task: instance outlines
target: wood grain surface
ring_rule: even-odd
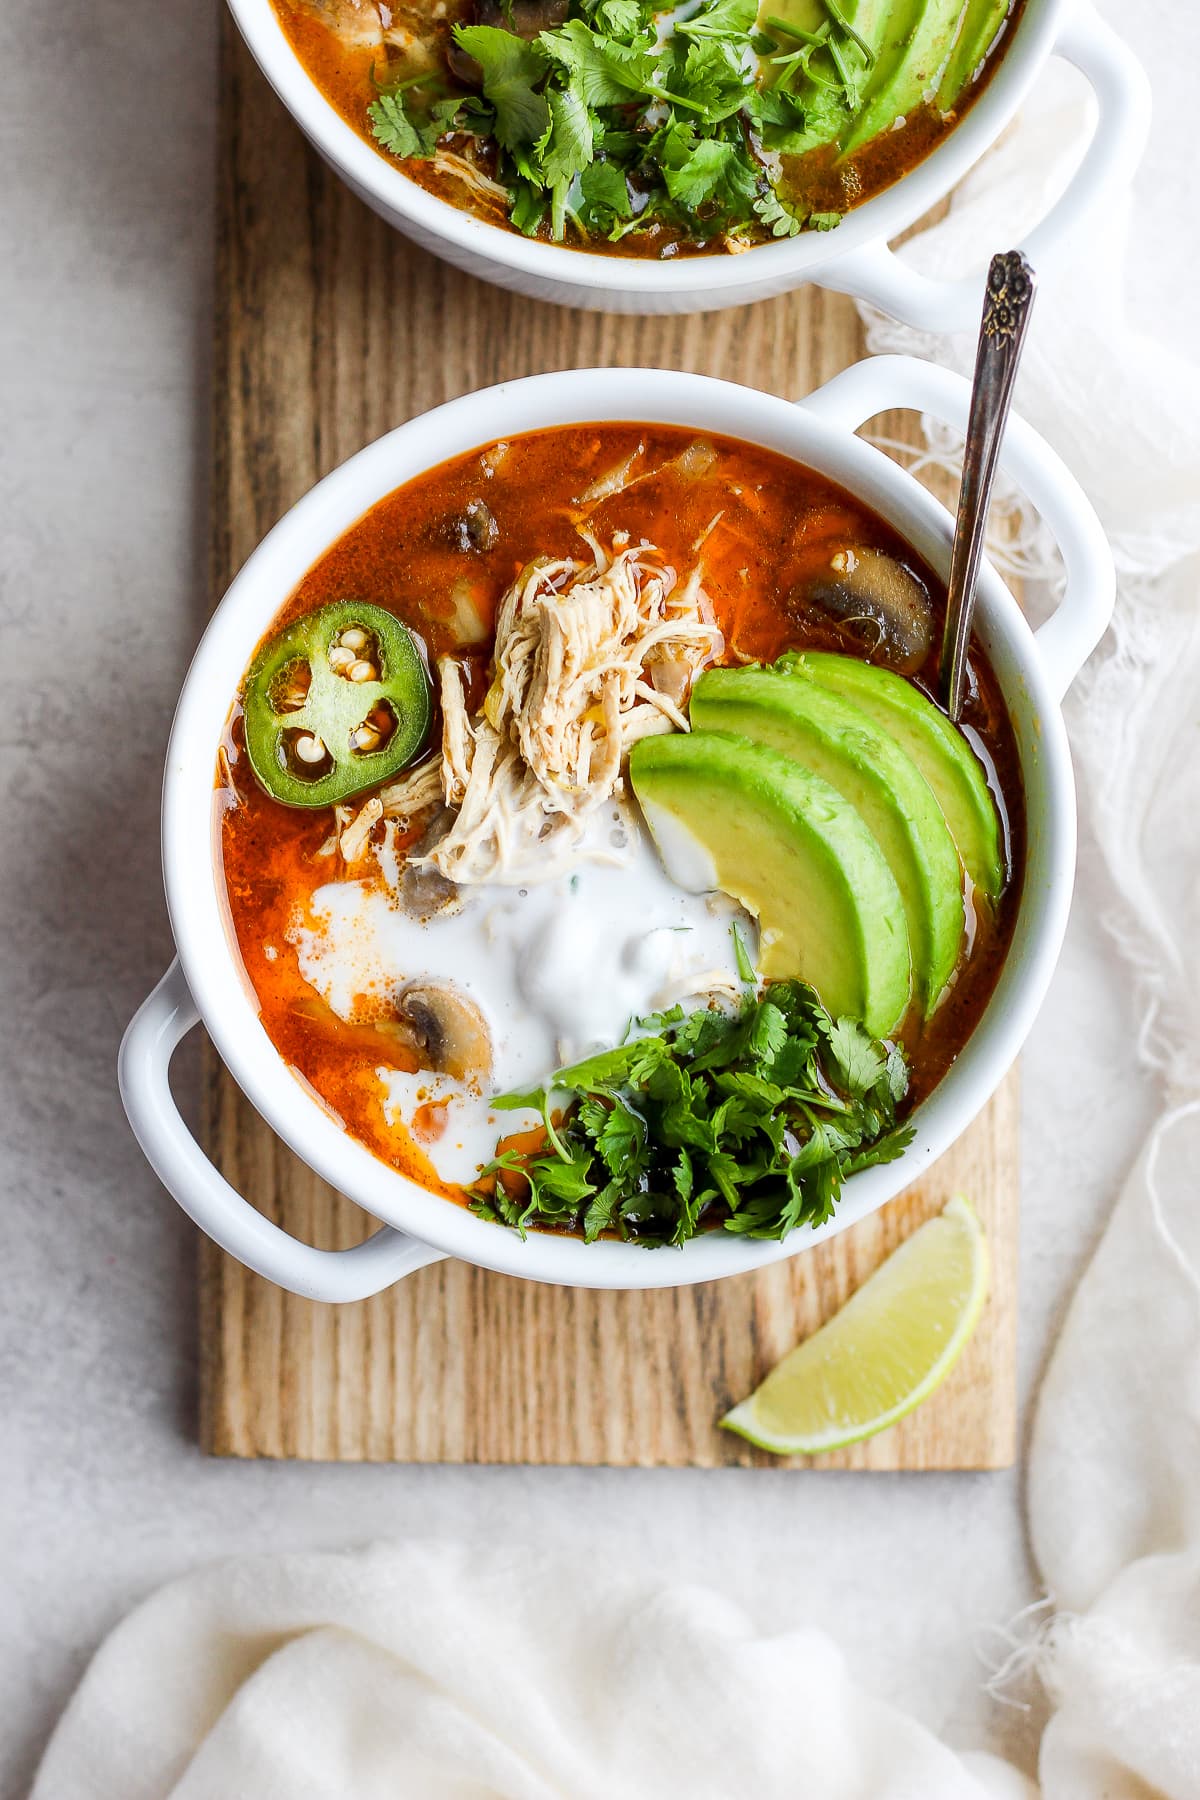
[[[995,1272],[984,1318],[955,1372],[932,1400],[892,1430],[820,1464],[863,1469],[981,1469],[1005,1466],[1015,1453],[1015,1294],[1018,1186],[1016,1077],[1012,1076],[976,1125],[927,1178],[875,1217],[814,1251],[758,1274],[682,1290],[621,1294],[559,1289],[442,1262],[365,1303],[335,1309],[300,1300],[253,1276],[205,1240],[201,1260],[201,1444],[215,1455],[435,1462],[710,1466],[771,1461],[715,1425],[781,1355],[834,1311],[913,1227],[960,1190],[973,1198],[990,1236]],[[650,365],[702,371],[798,398],[862,353],[853,304],[815,288],[746,309],[653,321],[544,307],[464,278],[384,226],[325,169],[271,96],[223,11],[222,109],[215,378],[212,591],[215,600],[265,531],[319,477],[386,429],[444,400],[511,376],[586,365]],[[268,1131],[210,1051],[205,1073],[207,1146],[224,1175],[271,1218],[310,1242],[338,1248],[367,1236],[372,1222],[299,1163]],[[912,434],[913,421],[886,419],[889,435]]]

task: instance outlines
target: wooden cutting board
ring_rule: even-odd
[[[216,1455],[344,1460],[706,1466],[771,1462],[715,1424],[791,1346],[833,1312],[908,1232],[959,1190],[972,1197],[990,1236],[995,1272],[983,1320],[956,1370],[936,1396],[901,1424],[864,1445],[821,1459],[824,1465],[868,1469],[988,1469],[1011,1463],[1015,1441],[1015,1287],[1018,1202],[1017,1097],[1012,1077],[975,1126],[923,1181],[875,1217],[816,1250],[758,1274],[678,1291],[621,1294],[559,1289],[442,1262],[365,1303],[335,1309],[297,1299],[254,1276],[204,1241],[201,1282],[201,1444]],[[215,600],[267,528],[317,479],[383,431],[447,399],[508,377],[585,365],[651,365],[697,370],[797,398],[862,354],[853,304],[815,288],[739,311],[656,320],[574,312],[533,303],[463,277],[380,223],[311,153],[262,80],[222,8],[221,146],[217,258],[212,589]],[[222,1172],[268,1215],[298,1236],[331,1248],[355,1243],[372,1228],[363,1214],[314,1177],[273,1137],[210,1052],[205,1077],[206,1144]],[[913,421],[887,420],[890,435],[913,431]]]

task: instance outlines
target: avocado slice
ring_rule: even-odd
[[[875,71],[890,66],[891,59],[902,52],[905,41],[928,0],[842,0],[838,10],[852,22],[855,33],[869,49],[874,60],[869,69],[859,48],[840,30],[836,31],[845,65],[858,73],[859,104]],[[837,140],[854,126],[858,106],[844,93],[836,67],[826,47],[817,51],[813,68],[792,90],[803,101],[806,129],[802,150]],[[829,31],[833,21],[824,0],[759,0],[758,28],[777,40],[780,34],[771,19],[792,26],[802,37]],[[760,66],[760,79],[771,83],[777,78],[772,64]]]
[[[962,8],[961,26],[945,61],[935,98],[935,104],[943,113],[952,110],[993,46],[1011,11],[1012,0],[968,0],[968,4]]]
[[[957,966],[965,928],[962,869],[955,844],[933,791],[909,754],[858,705],[809,679],[774,671],[729,668],[708,670],[694,685],[690,706],[692,727],[738,734],[783,752],[829,783],[854,806],[880,846],[896,880],[905,908],[917,992],[927,1014],[932,1011]]]
[[[796,674],[807,674],[820,685],[854,702],[897,741],[918,767],[938,801],[963,864],[975,888],[993,903],[998,898],[1007,877],[998,816],[983,767],[965,737],[921,691],[896,672],[838,654],[807,652],[792,665]]]
[[[896,881],[879,847],[853,806],[823,779],[778,752],[740,736],[701,730],[643,739],[632,750],[628,767],[632,785],[670,876],[692,892],[719,887],[747,907],[760,920],[760,972],[769,979],[799,978],[813,985],[831,1014],[855,1016],[873,1036],[885,1037],[900,1023],[910,1001],[911,961],[905,910]]]
[[[847,156],[934,96],[940,73],[960,35],[962,0],[906,0],[884,7],[887,29],[876,51],[876,61],[867,74],[859,108],[840,142],[840,155]],[[861,29],[855,16],[855,29]]]
[[[928,101],[944,111],[951,109],[990,49],[1012,6],[1010,0],[919,0],[843,0],[840,8],[874,58],[865,68],[857,47],[845,51],[853,67],[861,69],[858,103],[849,115],[831,104],[828,81],[810,82],[804,91],[819,129],[814,130],[813,143],[837,135],[839,156],[847,157]],[[770,34],[769,16],[781,19],[810,34],[829,24],[831,16],[821,0],[760,0],[759,25]]]

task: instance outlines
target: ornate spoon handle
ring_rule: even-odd
[[[974,609],[976,580],[999,453],[1036,286],[1036,274],[1019,251],[995,254],[989,267],[974,374],[948,590],[946,619],[939,668],[939,688],[950,719],[959,721],[964,697],[968,646]]]

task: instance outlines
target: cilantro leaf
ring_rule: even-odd
[[[669,194],[691,210],[695,210],[714,193],[730,161],[737,153],[735,145],[716,139],[697,139],[691,129],[683,126],[669,146],[670,161],[664,159],[662,166],[666,188]]]
[[[548,103],[551,122],[538,146],[541,178],[551,187],[565,187],[591,163],[593,152],[593,128],[585,102],[574,89],[550,92]]]
[[[627,104],[644,93],[651,76],[653,59],[645,50],[629,47],[594,33],[582,20],[570,20],[561,27],[542,33],[538,41],[545,54],[563,69],[569,78],[571,90],[589,107]]]
[[[594,1196],[583,1216],[582,1227],[585,1243],[591,1243],[613,1226],[619,1215],[621,1188],[617,1182],[611,1181]]]
[[[720,121],[739,111],[745,103],[747,88],[740,47],[724,39],[702,38],[688,43],[681,64],[676,53],[668,84],[686,101],[688,112],[701,115],[708,124]]]
[[[431,132],[410,110],[401,90],[382,94],[366,108],[374,136],[383,148],[400,158],[427,157],[432,155],[438,131]]]
[[[513,198],[509,215],[510,221],[516,229],[529,236],[535,234],[547,210],[545,195],[526,177],[516,176],[513,183]]]
[[[776,189],[772,189],[754,200],[753,207],[755,213],[774,238],[790,237],[798,234],[803,229],[803,222],[800,216],[786,204]]]
[[[880,1080],[887,1070],[886,1058],[862,1026],[854,1019],[843,1016],[826,1028],[824,1033],[837,1070],[840,1074],[852,1098],[860,1098]]]
[[[691,17],[676,24],[675,29],[678,35],[695,38],[704,37],[734,38],[748,37],[755,25],[758,9],[757,0],[714,0],[713,4],[703,7]]]
[[[769,999],[765,999],[758,1007],[753,1019],[748,1042],[748,1050],[751,1057],[761,1063],[770,1063],[783,1049],[788,1037],[787,1023],[781,1010]]]
[[[629,219],[633,213],[626,175],[614,162],[596,160],[580,173],[578,214],[585,225],[594,235],[608,233],[617,221]]]
[[[613,39],[628,40],[645,31],[648,25],[653,30],[653,12],[638,4],[638,0],[600,0],[599,4],[589,8],[599,28]]]
[[[509,150],[527,149],[545,137],[550,128],[550,105],[538,88],[548,69],[546,54],[537,43],[529,43],[507,31],[493,26],[456,24],[453,35],[457,44],[481,66],[483,94],[496,113],[493,133],[498,144]]]

